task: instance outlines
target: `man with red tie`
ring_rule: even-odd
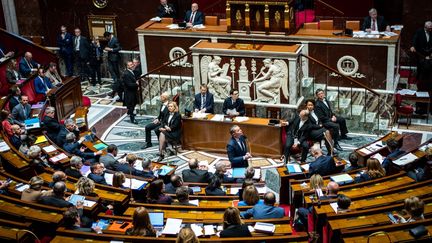
[[[378,16],[377,14],[377,10],[374,8],[373,8],[369,10],[369,16],[364,19],[363,24],[361,30],[369,32],[374,31],[390,31],[390,27],[385,20],[383,16]]]
[[[196,3],[192,3],[191,8],[191,10],[189,10],[186,12],[185,21],[187,23],[187,27],[191,27],[197,25],[204,24],[204,15],[202,12],[198,11],[198,4]]]

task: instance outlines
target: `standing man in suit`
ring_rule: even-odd
[[[90,56],[89,61],[91,76],[91,82],[92,86],[96,86],[96,84],[101,85],[101,65],[102,63],[103,51],[99,41],[100,40],[95,37],[94,36],[90,45]]]
[[[128,111],[127,113],[130,117],[130,122],[134,124],[138,124],[135,118],[134,110],[137,103],[137,101],[138,81],[136,81],[135,76],[133,70],[134,66],[133,62],[129,61],[127,63],[127,67],[123,74],[122,79],[124,87],[125,94],[124,101],[123,105],[127,107]]]
[[[112,88],[113,92],[112,95],[113,97],[116,92],[119,97],[121,101],[122,99],[123,101],[123,89],[122,84],[119,80],[120,75],[119,66],[120,56],[119,51],[122,49],[118,40],[113,34],[109,32],[104,32],[104,36],[108,42],[107,46],[103,49],[108,52],[108,69],[113,79],[113,84]]]
[[[391,31],[389,26],[385,20],[383,16],[378,16],[377,13],[377,9],[373,8],[369,10],[369,16],[365,17],[361,30],[369,32],[374,31],[381,31],[379,32],[386,31]]]
[[[182,177],[184,182],[204,183],[208,183],[211,179],[214,175],[206,170],[202,170],[198,169],[198,165],[199,165],[197,158],[193,158],[188,161],[189,169],[183,170],[182,173]]]
[[[334,147],[339,150],[342,150],[338,142],[341,139],[351,140],[351,138],[347,136],[348,130],[346,125],[346,121],[343,117],[337,116],[333,113],[330,101],[326,100],[324,90],[318,88],[315,93],[317,97],[316,103],[315,112],[319,120],[325,128],[332,130],[332,136],[334,140]]]
[[[334,160],[332,156],[327,156],[323,155],[322,151],[319,145],[314,145],[311,149],[311,154],[315,157],[315,161],[311,162],[309,166],[309,175],[311,176],[314,174],[318,174],[322,176],[331,175],[339,172],[344,168],[339,169],[337,168]]]
[[[228,143],[226,147],[229,160],[231,163],[231,167],[235,168],[238,167],[248,167],[248,159],[252,158],[252,155],[248,152],[248,148],[246,140],[246,138],[243,134],[243,132],[239,126],[237,125],[233,125],[230,130],[231,138]]]
[[[31,106],[32,105],[28,104],[28,96],[22,95],[21,97],[20,104],[16,105],[13,109],[12,111],[12,115],[14,123],[19,125],[22,127],[24,127],[25,126],[24,121],[30,117],[31,110]]]
[[[236,89],[231,89],[230,92],[230,97],[226,98],[223,104],[223,112],[225,115],[238,116],[243,116],[245,115],[245,111],[244,102],[240,97],[239,99],[239,91]]]
[[[187,23],[187,27],[192,27],[196,25],[204,24],[204,14],[200,11],[198,11],[198,4],[196,3],[192,3],[191,8],[191,10],[188,10],[186,13],[184,21]]]
[[[132,61],[134,65],[134,67],[133,71],[135,75],[135,77],[136,79],[140,78],[142,74],[142,70],[141,66],[140,59],[139,57],[134,57]]]
[[[74,31],[75,36],[73,38],[73,49],[74,61],[76,64],[76,68],[77,66],[79,76],[81,76],[81,80],[88,78],[88,69],[87,67],[89,59],[90,51],[90,45],[86,37],[85,37],[81,35],[81,31],[78,27]]]
[[[309,114],[309,110],[302,110],[299,115],[296,114],[294,118],[290,121],[286,122],[282,122],[281,126],[288,126],[286,130],[286,142],[284,151],[285,163],[289,163],[290,151],[292,147],[301,147],[302,152],[301,159],[301,163],[305,163],[309,150],[309,146],[308,142],[310,131],[312,128],[313,124],[310,123],[308,119]]]
[[[203,84],[201,85],[200,86],[200,93],[196,94],[195,97],[194,106],[194,110],[195,112],[206,113],[214,113],[213,109],[214,103],[214,99],[213,94],[211,94],[208,90],[207,85]]]
[[[66,68],[66,76],[72,76],[73,74],[73,37],[67,30],[66,26],[62,25],[61,28],[61,32],[57,39],[57,43],[59,48],[59,53],[65,64]]]
[[[158,117],[154,119],[152,123],[147,124],[145,128],[146,138],[146,144],[145,148],[148,148],[153,146],[151,142],[151,131],[154,130],[158,138],[159,136],[159,127],[161,123],[165,116],[169,113],[167,108],[169,100],[169,95],[166,91],[160,95],[161,106],[159,110],[160,111]]]
[[[169,1],[166,0],[160,0],[160,4],[158,7],[157,12],[158,10],[157,16],[161,18],[176,18],[176,10],[173,4],[167,2]]]
[[[30,73],[34,72],[38,70],[36,69],[40,67],[40,64],[39,64],[32,59],[32,53],[30,52],[26,52],[24,56],[25,57],[21,59],[19,63],[19,71],[23,77],[27,78],[32,74]]]
[[[418,91],[432,91],[432,21],[426,21],[423,28],[419,29],[415,32],[410,50],[411,52],[416,53],[417,71],[417,76],[418,84],[417,82]],[[426,104],[417,103],[416,113],[423,113],[432,112],[432,111],[426,111]]]

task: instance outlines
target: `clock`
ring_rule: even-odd
[[[108,0],[92,0],[95,7],[100,8],[101,8],[101,9],[106,7],[108,3]]]

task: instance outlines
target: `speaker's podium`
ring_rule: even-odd
[[[278,33],[292,34],[295,30],[295,26],[294,0],[271,0],[265,1],[243,0],[227,0],[226,6],[227,28],[228,33],[235,32],[245,32],[246,34],[255,33],[253,34],[261,33],[263,34]]]

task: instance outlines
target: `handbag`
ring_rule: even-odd
[[[421,225],[418,226],[409,230],[410,234],[415,238],[418,238],[427,234],[428,232],[428,231],[425,226]]]

